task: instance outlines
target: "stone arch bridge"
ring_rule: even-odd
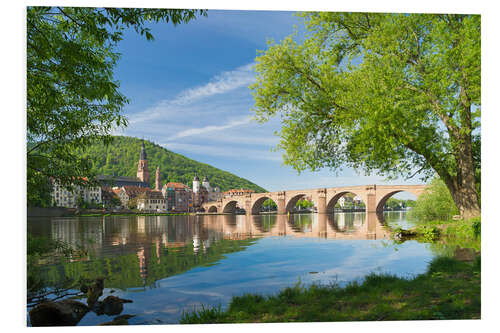
[[[427,185],[363,185],[361,186],[356,186],[325,188],[304,190],[295,190],[264,193],[252,193],[240,195],[225,196],[217,201],[207,202],[202,204],[202,208],[209,213],[235,213],[237,207],[244,209],[246,213],[254,215],[259,214],[261,206],[265,200],[270,199],[274,201],[277,205],[277,214],[286,214],[292,211],[298,201],[303,198],[309,198],[314,202],[318,213],[322,214],[332,212],[338,200],[347,193],[351,193],[359,197],[365,204],[367,213],[378,212],[382,212],[386,201],[395,194],[404,191],[411,193],[417,197],[423,192]]]

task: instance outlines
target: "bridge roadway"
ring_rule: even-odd
[[[285,214],[292,212],[298,200],[305,198],[313,201],[318,213],[322,214],[332,212],[338,200],[347,193],[351,193],[359,197],[365,203],[366,209],[366,213],[381,212],[387,200],[395,194],[404,191],[414,194],[417,198],[423,192],[427,185],[362,185],[356,186],[325,188],[302,190],[295,190],[264,193],[251,193],[240,195],[227,195],[217,201],[207,202],[201,206],[207,213],[235,213],[237,207],[244,209],[248,215],[255,215],[260,214],[261,205],[265,200],[270,199],[274,201],[277,205],[277,214]]]

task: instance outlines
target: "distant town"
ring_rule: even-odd
[[[71,191],[53,181],[51,197],[54,205],[58,207],[73,208],[105,208],[113,210],[137,210],[143,212],[198,212],[203,203],[220,199],[224,195],[229,195],[243,191],[247,192],[252,190],[230,190],[222,193],[219,187],[211,186],[208,179],[204,177],[201,183],[198,175],[194,177],[191,188],[185,184],[177,182],[168,182],[162,187],[159,167],[157,167],[155,177],[155,189],[150,189],[150,173],[148,169],[147,153],[143,141],[139,157],[136,177],[102,175],[96,176],[100,186],[81,187],[77,186]]]
[[[71,190],[53,180],[51,195],[53,206],[71,209],[104,209],[116,212],[138,211],[142,213],[179,213],[204,212],[202,204],[219,200],[225,197],[240,196],[255,192],[250,189],[233,189],[223,192],[216,186],[212,186],[205,175],[200,183],[200,177],[195,175],[192,182],[192,188],[185,184],[177,182],[167,182],[161,187],[160,167],[155,168],[155,189],[150,188],[150,173],[148,167],[147,153],[143,141],[142,143],[137,168],[136,178],[121,176],[101,175],[97,176],[98,186],[76,186]],[[360,198],[354,195],[346,195],[338,200],[338,208],[364,208],[364,204]],[[274,202],[262,206],[263,211],[272,211],[276,208]],[[310,202],[310,206],[305,205],[303,209],[314,209],[310,198],[304,198],[305,202]]]

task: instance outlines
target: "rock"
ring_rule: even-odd
[[[93,284],[89,286],[88,285],[87,298],[87,303],[89,307],[93,307],[96,302],[97,302],[99,297],[103,294],[104,284],[104,278],[97,278]]]
[[[120,314],[123,310],[123,303],[130,303],[134,301],[126,299],[121,299],[115,296],[107,296],[102,302],[98,302],[94,308],[95,313],[99,315],[105,314],[108,315],[115,315]]]
[[[129,319],[136,316],[134,315],[122,315],[114,318],[112,321],[99,324],[100,326],[115,325],[128,325],[128,319]]]
[[[75,326],[90,309],[83,303],[73,300],[68,299],[56,302],[47,301],[40,304],[35,307],[29,312],[31,325],[34,327],[43,326]]]

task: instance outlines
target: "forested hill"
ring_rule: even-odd
[[[148,169],[150,173],[151,188],[155,185],[155,172],[158,165],[160,167],[161,181],[162,186],[168,181],[173,182],[180,182],[192,187],[192,181],[196,173],[202,181],[204,176],[207,176],[211,186],[215,186],[220,187],[223,192],[234,188],[252,189],[257,192],[267,192],[263,188],[245,179],[228,172],[218,169],[207,164],[201,163],[176,153],[170,151],[144,139],[148,162]],[[137,167],[142,140],[137,138],[122,136],[115,136],[113,142],[106,147],[100,143],[94,144],[81,153],[92,161],[94,169],[97,174],[113,175],[118,176],[136,177]]]

